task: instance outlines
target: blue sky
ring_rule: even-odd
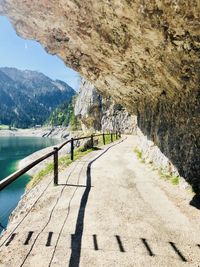
[[[79,74],[71,69],[66,67],[62,61],[57,56],[53,56],[47,53],[44,49],[38,42],[29,40],[22,39],[21,37],[18,37],[14,29],[7,18],[0,16],[0,67],[14,67],[23,70],[27,69],[30,70],[36,70],[43,73],[47,76],[53,79],[59,79],[64,81],[76,90],[78,90],[79,84]]]

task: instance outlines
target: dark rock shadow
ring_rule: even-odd
[[[170,163],[175,166],[179,173],[191,186],[196,195],[190,204],[199,209],[200,182],[200,90],[198,87],[197,90],[187,94],[183,92],[177,93],[177,97],[172,98],[168,93],[162,94],[156,99],[152,99],[147,98],[140,103],[136,113],[138,126],[142,133],[159,148],[162,153],[169,159],[169,172],[172,167]],[[159,157],[159,155],[155,155],[155,157]]]
[[[195,195],[191,201],[190,200],[190,205],[200,210],[200,195]]]

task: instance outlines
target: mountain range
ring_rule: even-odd
[[[25,128],[37,125],[41,125],[47,120],[54,109],[58,106],[63,103],[69,103],[73,96],[77,93],[69,85],[62,81],[58,80],[53,80],[41,73],[40,72],[27,70],[24,71],[13,68],[3,67],[5,68],[0,68],[0,123],[13,126],[19,128]]]

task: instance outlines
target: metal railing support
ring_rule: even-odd
[[[113,142],[113,134],[111,132],[111,142]]]
[[[103,138],[103,144],[105,145],[106,144],[105,135],[104,133],[102,134]]]
[[[75,139],[71,138],[71,161],[75,160],[74,159],[74,140]]]
[[[56,147],[54,147],[54,185],[58,185],[58,148]]]
[[[91,135],[91,145],[92,149],[94,146],[94,142],[93,135]]]

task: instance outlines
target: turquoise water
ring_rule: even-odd
[[[33,137],[0,137],[0,180],[6,177],[10,174],[16,171],[18,162],[22,159],[38,150],[42,149],[46,147],[56,145],[60,140],[56,139]],[[24,192],[26,184],[29,180],[29,176],[25,174],[19,178],[14,182],[10,185],[1,191],[0,192],[0,233],[2,230],[1,224],[6,227],[8,220],[10,214],[17,205],[21,197]]]

